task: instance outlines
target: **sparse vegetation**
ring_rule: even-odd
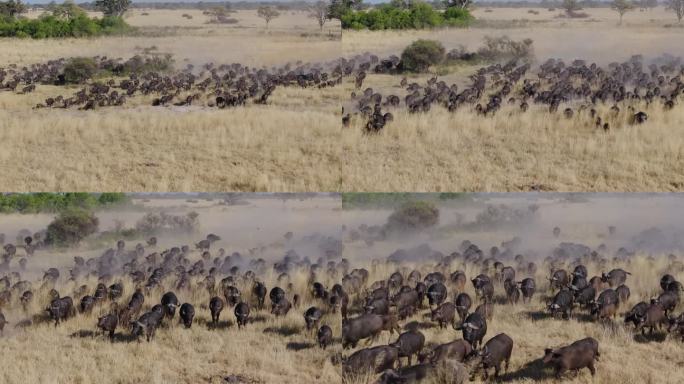
[[[445,50],[440,42],[432,40],[425,40],[421,39],[414,42],[403,51],[401,57],[401,65],[404,70],[414,72],[425,72],[432,66],[441,63],[445,57]]]
[[[48,225],[45,240],[45,245],[60,246],[73,246],[79,244],[85,238],[97,232],[99,224],[99,219],[91,212],[85,209],[71,209],[61,213]]]
[[[439,210],[434,202],[426,201],[410,201],[403,204],[399,207],[389,216],[385,225],[386,230],[391,233],[412,232],[423,230],[437,225],[439,221]]]
[[[388,4],[377,6],[370,10],[358,11],[348,11],[341,18],[343,28],[379,30],[390,29],[427,29],[445,26],[454,27],[467,27],[474,19],[467,9],[458,7],[449,7],[443,13],[436,10],[429,4],[422,2],[413,2],[406,8],[398,7]]]
[[[111,206],[117,206],[125,203],[129,200],[124,193],[102,193],[98,194],[84,193],[33,193],[29,194],[0,194],[0,212],[5,213],[20,213],[24,214],[45,213],[55,213],[75,209],[95,210]]]
[[[265,21],[267,30],[270,21],[276,18],[280,15],[279,11],[275,8],[270,6],[262,6],[257,9],[257,15]]]
[[[54,4],[47,6],[47,12],[35,19],[17,17],[23,10],[21,2],[12,1],[0,4],[0,37],[28,37],[36,39],[76,37],[76,38],[94,36],[130,33],[132,29],[119,15],[107,14],[102,18],[91,18],[79,7],[69,0],[60,5]]]
[[[635,7],[631,0],[614,0],[611,4],[611,8],[618,13],[619,17],[619,25],[622,25],[623,16],[628,12],[633,11]]]
[[[684,17],[684,0],[668,0],[666,4],[667,4],[667,9],[671,10],[675,15],[677,17],[678,23],[682,23],[681,22]]]

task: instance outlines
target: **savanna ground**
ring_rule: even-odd
[[[641,126],[620,126],[607,134],[584,124],[572,123],[533,105],[526,114],[517,113],[517,108],[504,106],[493,118],[483,118],[465,107],[452,114],[440,107],[432,108],[429,113],[408,114],[404,108],[388,110],[394,114],[394,121],[386,125],[381,135],[363,135],[364,118],[352,119],[351,127],[342,134],[342,190],[350,191],[680,191],[684,183],[682,148],[684,112],[680,106],[666,114],[656,105],[644,109],[649,115],[649,122]],[[404,48],[418,38],[439,40],[447,51],[463,46],[470,52],[481,46],[484,37],[507,36],[514,40],[532,39],[536,61],[531,69],[550,58],[561,58],[568,63],[577,58],[602,65],[628,59],[633,55],[642,55],[647,59],[665,55],[684,56],[684,47],[680,42],[684,36],[684,29],[677,24],[673,13],[661,7],[643,12],[636,10],[625,15],[623,25],[618,27],[618,14],[607,8],[582,10],[590,16],[583,19],[557,18],[563,11],[535,8],[539,15],[531,14],[527,8],[487,8],[481,6],[473,11],[478,21],[468,29],[443,29],[432,31],[344,31],[342,41],[345,57],[368,53],[384,58],[394,54],[399,56]],[[423,84],[434,75],[445,82],[463,84],[480,66],[458,65],[431,69],[432,73],[407,76],[409,82]],[[384,94],[396,93],[403,75],[381,75],[368,73],[362,88],[370,87]],[[354,89],[354,78],[347,78],[347,96],[342,104],[349,107],[349,95]]]
[[[3,144],[0,165],[4,175],[0,189],[15,191],[39,190],[120,191],[331,191],[339,189],[340,179],[339,124],[335,115],[343,92],[341,87],[318,88],[277,87],[267,105],[255,105],[225,110],[199,108],[154,108],[143,98],[129,100],[123,108],[104,108],[94,111],[58,110],[33,110],[34,105],[64,92],[63,88],[39,85],[35,92],[25,95],[13,92],[0,92],[0,128]],[[238,24],[207,24],[209,17],[196,10],[132,9],[125,20],[138,29],[137,35],[86,39],[0,39],[0,67],[16,64],[21,66],[78,56],[103,56],[125,59],[147,52],[159,55],[172,54],[177,70],[192,64],[197,68],[213,61],[216,65],[238,63],[257,68],[279,67],[289,63],[327,63],[339,57],[341,50],[339,21],[330,20],[320,32],[318,24],[303,11],[281,11],[281,16],[271,21],[267,31],[255,10],[238,10],[228,15],[238,20]]]
[[[321,322],[332,327],[335,341],[325,352],[316,345],[315,333],[307,333],[302,313],[315,302],[307,296],[307,273],[291,273],[293,291],[300,292],[303,302],[284,317],[276,318],[271,314],[268,296],[263,310],[256,310],[250,286],[239,286],[243,298],[252,304],[251,321],[244,329],[238,330],[232,308],[224,308],[217,327],[210,327],[209,293],[196,285],[201,278],[192,278],[192,290],[175,290],[180,302],[191,302],[195,308],[195,322],[189,330],[178,324],[178,310],[175,319],[158,330],[152,342],[132,340],[128,329],[118,328],[112,343],[96,329],[97,317],[107,313],[109,304],[96,307],[90,315],[79,314],[55,327],[53,322],[42,322],[40,314],[48,304],[47,288],[40,288],[43,271],[51,267],[59,268],[62,275],[55,288],[66,296],[83,283],[93,288],[98,282],[94,277],[75,283],[67,281],[74,256],[95,257],[114,244],[91,240],[76,248],[63,251],[39,250],[29,260],[22,277],[32,282],[36,297],[25,312],[17,302],[1,309],[8,321],[0,346],[3,364],[0,380],[4,383],[201,383],[223,383],[229,376],[232,383],[289,383],[340,382],[339,370],[331,363],[331,356],[339,351],[340,314],[325,314]],[[148,252],[160,252],[168,247],[195,242],[211,232],[223,237],[211,250],[214,254],[221,246],[228,254],[237,251],[250,261],[249,249],[256,248],[269,266],[291,248],[314,259],[319,256],[314,234],[335,236],[340,232],[337,218],[338,200],[329,196],[318,196],[314,198],[282,200],[276,197],[241,200],[239,204],[225,206],[219,199],[208,201],[201,197],[165,199],[136,200],[136,209],[113,212],[99,212],[100,231],[111,231],[118,227],[131,227],[144,213],[162,210],[171,214],[183,214],[191,210],[199,213],[200,231],[194,235],[160,236],[158,246],[146,248]],[[44,228],[53,216],[42,215],[3,215],[0,229],[11,243],[22,228],[36,231]],[[124,282],[124,292],[119,304],[125,306],[136,287],[126,278],[119,275],[113,278]],[[154,291],[145,297],[144,311],[159,301],[162,291]],[[261,277],[269,290],[278,284],[276,272],[268,272]],[[33,317],[33,326],[14,328],[21,320]],[[200,259],[200,251],[193,250],[188,257],[193,263]],[[293,231],[293,238],[287,241],[282,234]],[[129,240],[126,249],[131,249],[138,240]],[[163,282],[172,289],[174,277]],[[25,256],[20,248],[16,257]],[[11,262],[12,270],[16,270],[16,262]]]
[[[537,281],[537,292],[530,303],[506,304],[503,287],[495,284],[494,313],[483,342],[500,333],[507,333],[514,341],[509,371],[501,376],[499,382],[528,383],[544,382],[583,383],[681,383],[684,379],[684,344],[663,331],[644,336],[624,324],[621,315],[638,302],[655,297],[662,292],[659,283],[662,274],[671,273],[679,280],[684,279],[684,271],[672,267],[667,255],[673,252],[680,267],[683,259],[681,245],[676,234],[684,223],[667,211],[682,206],[682,198],[669,195],[632,196],[560,195],[548,194],[535,197],[523,195],[491,196],[476,195],[471,203],[444,203],[440,205],[440,225],[415,236],[389,237],[384,241],[351,240],[350,233],[362,224],[369,226],[382,225],[391,211],[374,209],[345,211],[343,215],[347,230],[345,234],[345,256],[350,260],[352,268],[366,267],[370,273],[369,282],[385,280],[395,271],[402,271],[405,279],[410,271],[417,269],[423,276],[437,269],[432,261],[426,261],[415,257],[398,265],[380,263],[373,268],[371,260],[382,260],[398,249],[405,249],[410,256],[417,245],[426,244],[445,255],[462,251],[461,242],[468,239],[480,248],[487,258],[490,247],[497,246],[503,252],[502,242],[519,235],[521,242],[513,254],[522,254],[527,262],[533,261],[539,266],[534,277],[517,268],[516,280],[532,276]],[[617,267],[633,273],[625,282],[632,292],[628,302],[621,305],[617,319],[602,324],[594,322],[584,310],[575,309],[571,320],[557,320],[547,315],[545,299],[552,295],[548,289],[549,265],[542,261],[562,242],[580,243],[595,249],[601,244],[606,245],[607,264],[603,267],[591,262],[586,264],[590,277]],[[599,341],[600,361],[596,363],[597,374],[593,378],[586,368],[576,374],[566,373],[560,381],[554,378],[552,369],[541,362],[545,348],[556,348],[586,337],[592,337]],[[487,206],[498,206],[502,204],[525,211],[532,203],[539,207],[533,220],[506,225],[496,219],[479,229],[457,230],[459,223],[473,223],[478,215],[483,215]],[[430,321],[429,311],[425,309],[400,323],[400,327],[416,321],[425,337],[426,347],[461,339],[462,333],[451,328],[440,329]],[[469,279],[483,272],[482,267],[455,260],[444,274],[463,269]],[[359,349],[394,342],[397,336],[383,332],[377,340],[369,345],[362,340],[356,349],[342,351],[345,357]],[[619,246],[632,250],[639,249],[634,256],[624,261],[611,260]],[[373,383],[379,375],[367,375],[359,377],[344,377],[347,384]],[[447,301],[453,301],[456,293],[452,286],[445,282],[448,288]],[[465,292],[476,298],[472,285],[468,280]],[[552,233],[553,226],[558,226],[562,232],[557,239]],[[572,269],[573,256],[562,267]],[[610,235],[607,228],[611,225],[617,226],[615,233]],[[677,316],[684,308],[681,303],[674,312]],[[514,261],[506,259],[504,265],[516,265]],[[479,372],[473,382],[483,382]],[[427,380],[428,383],[444,383],[449,381]],[[471,312],[479,303],[474,298]]]

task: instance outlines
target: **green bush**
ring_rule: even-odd
[[[24,194],[6,194],[0,195],[0,212],[5,213],[51,213],[60,212],[73,209],[84,209],[89,210],[125,202],[129,199],[125,194],[115,193],[103,193],[98,196],[94,194],[86,193],[28,193]]]
[[[469,25],[474,19],[468,10],[463,9],[449,8],[444,12],[437,11],[430,4],[419,2],[415,2],[407,8],[396,7],[390,4],[386,4],[380,5],[369,10],[357,11],[350,9],[345,12],[341,17],[342,27],[346,29],[368,29],[372,30],[395,29],[421,29],[445,26],[464,27]]]
[[[45,242],[49,245],[58,246],[69,246],[76,245],[85,238],[93,234],[97,231],[99,224],[99,220],[90,211],[79,209],[75,209],[61,213],[48,225]]]
[[[418,72],[424,72],[428,70],[430,66],[438,64],[444,60],[445,54],[445,50],[441,43],[437,41],[431,40],[420,39],[411,44],[402,52],[401,59],[402,68],[407,71]]]
[[[94,76],[98,69],[97,64],[94,59],[86,57],[76,57],[70,59],[65,65],[63,71],[64,78],[67,83],[74,84],[78,84],[83,83]]]
[[[126,202],[128,200],[127,196],[123,193],[101,193],[98,198],[98,203],[103,206],[119,204]]]
[[[429,228],[435,225],[439,222],[439,210],[433,202],[427,201],[413,201],[405,203],[395,210],[389,217],[385,226],[388,231],[398,232],[415,231]]]
[[[50,14],[44,15],[36,19],[0,17],[0,37],[17,37],[24,38],[28,37],[37,39],[48,38],[85,37],[103,35],[122,34],[132,31],[132,28],[120,17],[89,18],[85,13],[69,18],[63,18]]]

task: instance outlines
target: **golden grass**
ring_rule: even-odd
[[[568,120],[558,114],[552,116],[545,110],[533,109],[522,115],[515,106],[502,107],[494,117],[484,118],[473,111],[462,109],[452,114],[439,106],[426,114],[409,114],[404,110],[397,111],[394,122],[387,125],[379,135],[363,135],[364,122],[360,117],[343,133],[343,191],[524,191],[534,189],[558,191],[678,191],[684,186],[683,128],[684,114],[681,110],[664,113],[655,107],[648,109],[650,120],[642,126],[625,125],[613,128],[609,133],[595,129],[588,117]]]
[[[380,135],[368,137],[361,132],[365,122],[359,117],[352,119],[352,126],[343,133],[342,191],[526,191],[534,189],[560,191],[679,191],[684,185],[682,149],[684,113],[679,105],[673,112],[664,112],[658,107],[645,109],[649,114],[649,123],[638,127],[624,125],[625,116],[619,117],[620,125],[611,123],[612,131],[607,134],[595,130],[587,117],[568,121],[559,114],[554,116],[533,107],[525,114],[520,114],[515,107],[505,107],[492,118],[481,118],[471,111],[462,109],[453,114],[433,105],[431,112],[411,115],[403,109],[391,110],[395,120],[388,124]],[[539,17],[549,22],[516,28],[473,27],[468,29],[454,29],[390,31],[344,31],[342,43],[346,58],[367,52],[383,57],[400,54],[407,45],[420,38],[438,40],[449,50],[463,45],[470,51],[480,47],[485,36],[508,36],[513,40],[533,39],[536,59],[562,58],[568,61],[579,58],[605,65],[610,62],[624,60],[635,54],[642,54],[648,59],[664,54],[684,56],[684,46],[674,43],[681,38],[681,29],[663,27],[671,15],[662,9],[651,12],[631,12],[625,19],[625,25],[619,28],[611,17],[618,15],[607,9],[584,9],[595,21],[552,19],[555,14],[542,9]],[[396,94],[403,98],[405,92],[397,87],[402,76],[376,75],[369,73],[361,88],[370,87],[384,95]],[[462,89],[475,67],[450,67],[433,69],[448,84],[456,83]],[[509,21],[520,17],[528,10],[497,8],[490,14],[479,7],[475,12],[476,17]],[[346,81],[347,93],[343,103],[348,111],[354,111],[349,95],[353,90],[353,79]],[[424,84],[433,74],[409,77],[409,81]]]
[[[597,374],[593,379],[585,368],[576,376],[571,373],[565,375],[561,382],[568,383],[660,383],[675,384],[684,381],[684,350],[680,341],[668,337],[663,341],[650,340],[634,333],[632,327],[626,327],[619,316],[613,323],[600,324],[585,320],[584,311],[576,310],[573,319],[566,321],[549,318],[544,315],[545,304],[542,299],[548,295],[545,268],[539,268],[539,273],[535,277],[538,285],[536,294],[531,303],[512,305],[495,305],[494,318],[489,322],[485,342],[499,333],[507,333],[514,341],[513,352],[508,372],[501,381],[519,383],[556,382],[551,369],[542,369],[536,360],[542,358],[545,348],[562,346],[585,337],[593,337],[599,341],[600,361],[596,364]],[[626,281],[632,292],[629,302],[621,307],[619,312],[623,313],[641,300],[647,300],[661,291],[658,285],[661,274],[673,272],[667,270],[667,263],[663,256],[654,262],[649,262],[643,255],[636,257],[629,265],[621,264],[610,265],[606,269],[621,267],[633,273]],[[461,332],[434,327],[421,330],[426,338],[426,344],[436,345],[462,338]],[[370,274],[369,281],[385,279],[396,270],[386,265],[382,265]],[[481,271],[475,266],[455,263],[450,270],[462,269],[470,279]],[[423,310],[400,324],[405,324],[411,321],[430,322],[429,311]],[[427,263],[404,264],[410,272],[414,267],[424,274],[435,269]],[[372,346],[384,344],[397,338],[384,333]],[[372,270],[365,260],[359,259],[351,263],[355,267],[366,267]],[[367,380],[349,380],[345,379],[346,384],[372,383],[375,378]],[[589,275],[593,276],[602,272],[597,266],[589,264]],[[476,297],[471,283],[467,283],[466,292],[472,297]],[[503,288],[496,285],[496,296],[503,295]],[[349,356],[353,351],[366,347],[362,342],[357,349],[344,352]],[[684,273],[680,272],[674,275],[679,281],[684,277]],[[450,287],[448,300],[453,300],[454,291]],[[474,382],[483,382],[478,374]]]
[[[12,164],[0,185],[3,190],[21,191],[40,190],[63,191],[75,190],[84,191],[219,191],[223,190],[260,191],[322,191],[339,189],[340,176],[337,120],[330,114],[256,107],[221,110],[175,111],[165,108],[146,107],[124,111],[104,110],[93,112],[52,111],[26,112],[20,119],[16,113],[1,112],[2,164]]]
[[[252,322],[242,329],[237,329],[233,308],[223,308],[218,329],[210,329],[209,291],[196,285],[203,277],[190,277],[192,290],[174,290],[176,275],[172,273],[162,281],[162,286],[145,295],[144,312],[159,301],[164,291],[173,290],[181,303],[190,302],[195,308],[195,322],[190,330],[178,323],[178,310],[173,322],[157,330],[155,339],[148,343],[143,336],[139,343],[130,339],[129,329],[117,328],[114,343],[97,331],[97,318],[108,312],[109,302],[97,307],[88,315],[79,314],[55,327],[53,322],[37,322],[26,328],[14,328],[17,323],[42,312],[48,303],[48,287],[41,287],[41,276],[48,267],[59,267],[63,275],[55,287],[64,297],[83,284],[88,284],[90,295],[98,282],[95,278],[82,278],[75,282],[68,282],[68,267],[72,266],[75,254],[87,258],[100,256],[108,244],[96,249],[91,248],[94,243],[87,242],[78,247],[64,251],[40,250],[28,258],[27,271],[21,273],[23,279],[33,282],[34,300],[24,312],[16,295],[10,305],[1,309],[9,322],[0,338],[0,352],[3,362],[0,382],[9,384],[30,383],[222,383],[225,376],[238,375],[250,379],[249,383],[335,383],[341,381],[339,369],[330,361],[340,350],[341,314],[326,313],[320,323],[332,327],[335,342],[324,351],[318,347],[315,334],[306,331],[303,314],[309,306],[328,307],[308,296],[307,271],[292,271],[290,276],[293,287],[287,297],[299,292],[302,299],[298,308],[292,308],[286,317],[276,318],[270,314],[270,302],[267,296],[264,310],[257,310],[250,284],[238,282],[242,298],[250,303]],[[264,247],[258,257],[266,258],[267,272],[257,275],[269,290],[280,283],[270,266],[288,250],[311,245],[303,237],[313,231],[325,233],[334,221],[335,198],[320,198],[282,201],[276,198],[249,200],[249,204],[226,207],[214,202],[187,203],[183,198],[136,202],[146,208],[136,211],[98,212],[101,230],[109,230],[119,218],[131,227],[147,208],[175,212],[199,211],[202,234],[183,236],[159,236],[159,246],[147,248],[147,254],[182,244],[191,244],[206,233],[214,232],[224,238],[212,247],[212,255],[222,246],[230,253],[241,251],[246,261],[251,259],[245,249]],[[1,229],[10,242],[20,228],[30,228],[34,231],[44,228],[51,219],[50,215],[4,215]],[[111,283],[122,280],[125,289],[118,306],[126,305],[136,287],[126,276],[114,275]],[[291,244],[285,244],[281,235],[290,229],[296,234]],[[201,252],[194,250],[187,257],[193,263],[201,259]],[[319,280],[329,287],[334,282],[321,272]],[[137,241],[127,241],[127,250],[132,250]],[[307,256],[317,259],[315,251],[308,251]],[[24,257],[24,250],[20,248],[16,257]],[[224,276],[219,274],[216,286]]]
[[[158,330],[154,339],[148,343],[142,337],[140,342],[130,341],[128,330],[118,328],[114,343],[97,331],[97,317],[107,312],[107,306],[96,308],[91,315],[78,315],[55,328],[52,322],[38,324],[22,330],[14,330],[11,322],[7,327],[0,350],[5,366],[0,378],[7,383],[34,382],[57,383],[93,382],[110,383],[132,383],[136,382],[167,383],[222,382],[222,378],[231,374],[244,376],[262,383],[334,382],[339,379],[338,371],[329,360],[339,347],[337,343],[324,352],[316,344],[315,333],[308,334],[304,326],[303,311],[314,303],[306,299],[298,309],[292,309],[285,318],[276,318],[270,314],[268,308],[258,312],[253,307],[250,317],[256,321],[238,331],[232,308],[227,307],[222,311],[219,329],[208,329],[211,318],[207,307],[210,296],[206,291],[196,289],[190,292],[177,292],[180,302],[191,302],[196,308],[195,322],[190,330],[178,323],[178,313],[173,321]],[[340,317],[329,314],[324,317],[321,323],[330,325],[336,336],[341,332]],[[47,295],[47,289],[36,292],[36,301],[29,309],[30,313],[38,313],[45,304],[38,297]],[[146,297],[146,308],[159,301],[162,291]],[[120,305],[124,305],[135,288],[128,282]],[[18,313],[13,313],[8,320],[15,323],[23,317]],[[58,290],[67,294],[73,286],[57,286]],[[249,287],[240,287],[244,296],[250,300]],[[275,278],[270,278],[268,287],[275,286]],[[305,284],[305,276],[297,279]],[[94,287],[97,281],[92,280],[89,285]]]

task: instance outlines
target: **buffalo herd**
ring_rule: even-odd
[[[4,270],[0,282],[0,333],[7,331],[6,311],[27,316],[12,326],[27,332],[44,322],[57,329],[75,318],[98,314],[92,318],[93,338],[101,332],[103,340],[154,343],[157,332],[180,332],[200,325],[214,331],[220,330],[227,317],[234,318],[234,330],[239,333],[263,316],[275,319],[297,310],[302,335],[312,340],[310,347],[323,349],[340,344],[343,352],[331,356],[331,363],[339,367],[344,382],[403,383],[429,381],[440,375],[455,384],[468,377],[499,378],[516,371],[516,347],[525,342],[513,333],[501,332],[493,315],[501,316],[520,306],[530,310],[529,317],[563,324],[575,321],[593,323],[598,327],[619,327],[650,342],[658,334],[684,343],[684,314],[679,306],[683,285],[676,277],[684,273],[684,264],[674,254],[667,258],[667,265],[659,280],[644,282],[649,288],[630,289],[636,270],[630,270],[632,254],[622,249],[611,258],[604,249],[595,250],[581,244],[562,243],[546,258],[529,258],[513,251],[519,239],[485,251],[466,239],[453,253],[445,254],[420,245],[422,256],[413,259],[408,251],[400,250],[383,259],[351,260],[343,256],[341,239],[325,238],[325,256],[314,261],[291,250],[271,264],[259,257],[216,249],[221,237],[211,233],[193,246],[184,245],[161,249],[155,239],[130,247],[123,239],[94,258],[74,257],[70,266],[46,269],[39,280],[24,280],[21,269]],[[585,369],[593,376],[601,368],[600,357],[610,353],[601,349],[595,333],[564,343],[549,343],[538,351],[539,370],[547,369],[557,378]],[[15,246],[5,245],[5,260],[18,259]],[[432,332],[453,333],[449,340],[431,340]],[[296,275],[305,276],[304,285],[294,283]],[[34,243],[34,251],[42,252],[39,240]],[[389,337],[387,343],[379,343],[383,333]],[[638,303],[629,307],[630,298]],[[46,307],[31,304],[46,302]],[[30,312],[41,307],[41,313]]]
[[[498,113],[527,113],[532,105],[538,105],[540,109],[552,114],[560,113],[563,119],[573,119],[581,126],[587,126],[606,131],[611,130],[611,124],[645,124],[649,118],[647,108],[657,113],[673,109],[678,105],[684,91],[684,65],[679,59],[666,58],[647,64],[642,56],[637,55],[624,62],[616,62],[603,66],[578,59],[568,63],[560,59],[549,59],[533,70],[531,64],[517,60],[483,66],[474,70],[461,87],[456,83],[450,84],[433,76],[422,84],[405,77],[395,86],[399,92],[389,93],[370,87],[362,88],[368,73],[383,74],[401,74],[401,61],[396,55],[383,59],[371,54],[364,54],[345,61],[345,72],[354,79],[355,90],[351,94],[351,100],[343,114],[342,121],[344,126],[351,126],[352,116],[357,115],[365,121],[364,130],[369,133],[377,132],[394,119],[392,111],[404,110],[410,113],[425,113],[436,107],[441,107],[451,112],[463,109],[472,109],[478,116],[491,117]],[[501,108],[506,105],[514,106],[513,112]]]
[[[96,56],[88,59],[93,68],[89,70],[76,68],[72,69],[72,60],[62,58],[28,66],[10,65],[5,68],[0,67],[0,91],[10,91],[25,94],[34,92],[37,85],[57,86],[67,90],[71,82],[81,85],[80,89],[70,94],[51,96],[37,104],[34,108],[53,108],[90,110],[105,107],[125,106],[130,98],[138,97],[153,106],[188,106],[193,105],[220,108],[226,108],[254,104],[266,104],[276,87],[323,88],[335,86],[342,83],[342,69],[338,62],[319,64],[306,63],[288,64],[268,69],[252,67],[237,63],[229,64],[207,63],[198,68],[191,64],[180,70],[165,68],[160,65],[158,59],[136,56],[125,61],[104,56]],[[77,75],[69,75],[78,70]]]
[[[684,313],[675,313],[684,287],[673,275],[684,273],[684,264],[672,254],[660,281],[650,281],[651,296],[631,307],[627,304],[631,295],[630,282],[633,271],[627,270],[632,256],[624,252],[612,258],[581,244],[563,243],[546,259],[531,261],[504,245],[487,251],[466,240],[451,255],[429,250],[416,259],[409,256],[412,251],[399,250],[385,259],[361,260],[342,277],[341,284],[350,302],[342,321],[343,377],[346,383],[392,383],[439,382],[460,383],[468,377],[495,378],[517,377],[511,362],[517,344],[525,341],[497,331],[494,312],[504,316],[519,305],[527,309],[530,321],[544,319],[558,323],[559,330],[568,321],[595,323],[598,329],[622,328],[640,340],[653,341],[654,332],[684,343]],[[601,347],[594,333],[568,342],[564,345],[552,343],[537,351],[538,360],[528,363],[535,367],[537,379],[545,377],[543,371],[558,379],[567,378],[566,373],[586,370],[593,376],[600,367]],[[454,332],[450,339],[430,340],[429,335],[436,333]],[[387,344],[380,343],[383,333],[389,338]]]
[[[193,246],[187,245],[159,248],[156,238],[132,246],[121,240],[97,256],[89,258],[74,256],[71,265],[49,268],[38,279],[24,279],[29,272],[15,269],[17,255],[4,257],[12,262],[0,275],[0,333],[7,331],[5,314],[11,314],[12,318],[25,317],[13,324],[13,330],[29,332],[36,327],[43,326],[58,329],[69,323],[92,323],[92,330],[82,330],[77,333],[114,342],[156,342],[155,338],[160,332],[171,333],[194,329],[201,328],[219,332],[223,329],[234,329],[238,333],[254,327],[253,323],[271,321],[276,324],[286,316],[301,324],[292,331],[310,340],[306,347],[324,350],[338,342],[340,336],[333,333],[339,326],[339,307],[346,307],[346,301],[335,291],[328,291],[317,278],[326,279],[343,271],[345,266],[336,250],[334,237],[319,236],[323,256],[314,261],[291,250],[271,264],[262,258],[227,252],[217,246],[221,236],[210,234]],[[298,276],[305,276],[304,285],[298,284]],[[8,244],[5,249],[16,250]],[[277,326],[273,332],[278,334]]]

